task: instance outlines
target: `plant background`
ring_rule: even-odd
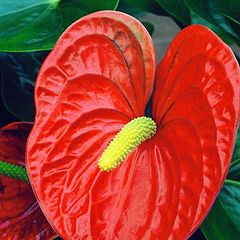
[[[141,21],[152,35],[157,55],[157,63],[163,57],[170,42],[179,31],[186,26],[193,23],[202,24],[209,27],[214,31],[232,48],[239,62],[240,56],[240,0],[234,0],[152,0],[106,0],[102,1],[94,0],[70,0],[66,1],[56,0],[33,0],[17,1],[13,4],[12,0],[0,0],[0,127],[14,121],[33,121],[35,108],[33,99],[34,83],[41,64],[55,43],[60,34],[75,20],[89,13],[99,10],[109,9],[122,11],[132,15]],[[234,240],[240,239],[240,138],[238,134],[230,170],[226,181],[211,211],[200,228],[190,239],[205,240]]]

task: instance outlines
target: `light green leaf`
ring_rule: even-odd
[[[71,23],[85,15],[95,11],[107,9],[110,10],[114,10],[117,6],[119,0],[106,0],[102,1],[96,0],[90,0],[86,1],[82,0],[70,0],[66,1],[54,0],[36,0],[14,1],[14,5],[12,0],[0,0],[0,51],[23,51],[46,50],[51,49],[60,35]]]

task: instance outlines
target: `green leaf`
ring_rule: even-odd
[[[127,5],[132,8],[136,8],[143,11],[149,12],[153,12],[156,6],[158,5],[156,1],[154,0],[142,0],[138,1],[126,0],[121,0],[119,6],[122,6]]]
[[[239,159],[236,161],[232,162],[230,169],[228,173],[228,174],[227,178],[233,180],[240,181],[240,159]]]
[[[188,8],[202,18],[216,28],[211,28],[213,29],[220,28],[223,33],[224,30],[225,34],[227,34],[231,35],[235,40],[239,45],[239,43],[240,37],[238,33],[239,30],[240,32],[240,25],[238,25],[239,21],[240,11],[240,1],[238,0],[204,0],[200,1],[196,0],[185,0],[185,3]],[[238,29],[237,31],[235,30]]]
[[[210,3],[209,4],[211,9],[218,9],[220,14],[231,17],[232,21],[234,21],[240,23],[240,1],[238,0],[212,0],[208,2]]]
[[[160,15],[166,15],[166,13],[159,5],[156,0],[140,0],[136,1],[128,0],[121,0],[119,3],[117,10],[125,12],[138,18],[140,16],[145,14],[145,12],[149,12]]]
[[[220,37],[225,40],[226,43],[230,44],[234,43],[234,38],[229,34],[225,32],[222,28],[217,26],[213,24],[212,24],[206,20],[197,15],[195,12],[191,11],[190,10],[191,22],[193,24],[200,24],[206,26],[212,30]]]
[[[227,178],[234,180],[236,180],[240,182],[240,128],[239,126],[238,131],[235,146],[233,154],[232,161],[229,172],[228,171],[228,176]]]
[[[228,180],[226,180],[224,186],[221,191],[219,198],[226,212],[231,220],[237,228],[239,232],[239,237],[240,235],[240,200],[240,182]]]
[[[142,21],[142,23],[144,26],[148,31],[150,35],[152,35],[154,31],[154,25],[152,23],[144,21]]]
[[[33,92],[34,92],[34,83],[38,73],[40,67],[42,62],[45,58],[48,52],[33,52],[31,53],[1,53],[0,56],[1,82],[1,94],[4,104],[10,113],[11,112],[14,116],[24,121],[33,121],[35,112]]]
[[[0,114],[1,112],[0,117],[0,128],[8,124],[9,123],[16,121],[19,121],[19,119],[9,112],[6,108],[2,100],[1,91],[0,92]],[[1,80],[0,82],[0,90],[1,88]],[[0,81],[1,79],[1,73],[0,75]]]
[[[187,25],[190,23],[190,14],[188,8],[185,6],[184,1],[185,0],[170,0],[172,1],[166,0],[157,0],[157,1],[161,7],[169,13],[169,14],[173,16],[178,20],[184,24]]]
[[[35,0],[15,1],[14,3],[10,0],[0,0],[0,51],[24,51],[47,50],[52,48],[60,35],[71,23],[85,15],[102,9],[114,10],[117,6],[119,0],[106,0],[102,1],[96,0],[90,0],[86,1],[82,0],[70,0],[66,1],[54,0]]]
[[[235,162],[240,160],[240,127],[239,125],[236,139],[233,155],[232,162]]]
[[[213,207],[207,217],[204,221],[200,228],[208,240],[213,240],[240,239],[240,206],[239,208],[240,200],[240,183],[228,180],[227,179],[216,201],[215,202]]]

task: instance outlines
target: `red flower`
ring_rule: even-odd
[[[56,235],[46,220],[37,202],[30,185],[24,182],[8,177],[0,176],[0,240],[23,239],[31,240],[36,239],[51,239]],[[28,135],[32,127],[32,123],[13,123],[6,126],[0,130],[0,160],[17,165],[24,166],[25,158],[25,146]]]
[[[141,24],[130,16],[117,12],[104,11],[92,14],[81,19],[69,27],[61,37],[41,68],[38,78],[35,93],[37,112],[33,130],[28,141],[27,166],[30,179],[41,206],[56,231],[65,239],[185,239],[191,235],[203,220],[213,203],[221,187],[227,172],[231,158],[238,121],[239,101],[239,81],[240,77],[238,65],[231,50],[212,32],[206,28],[198,25],[191,26],[181,31],[171,44],[164,58],[159,64],[153,87],[155,64],[155,54],[151,38]],[[157,124],[157,134],[151,139],[143,143],[117,168],[110,172],[101,171],[97,165],[103,151],[121,128],[132,119],[144,115],[152,87],[152,117]]]

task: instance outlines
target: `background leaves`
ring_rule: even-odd
[[[9,0],[0,0],[0,51],[27,51],[46,50],[51,49],[62,32],[73,22],[83,16],[92,12],[105,9],[114,10],[117,6],[119,0],[106,0],[102,1],[94,0],[70,0],[66,1],[54,0],[34,0],[16,1],[16,4]]]
[[[8,111],[5,106],[2,100],[1,95],[0,97],[0,114],[1,112],[0,117],[0,128],[8,124],[9,123],[16,121],[19,121],[19,119]],[[1,87],[1,80],[0,82],[0,89]]]
[[[13,115],[23,121],[33,121],[35,112],[34,101],[33,92],[34,94],[34,84],[40,67],[48,52],[35,52],[31,53],[1,53],[0,56],[1,82],[1,99],[6,109]]]
[[[228,178],[232,180],[236,180],[236,181],[240,182],[240,128],[239,126],[235,145],[235,149],[234,149],[232,161],[230,169],[228,173]],[[240,203],[240,197],[239,199],[239,205]]]
[[[234,30],[233,25],[238,24],[233,21],[229,19],[229,17],[235,19],[235,14],[236,16],[237,12],[238,11],[240,15],[240,2],[235,0],[236,4],[231,4],[235,1],[229,0],[223,0],[225,1],[219,0],[205,0],[201,1],[193,0],[185,0],[185,4],[189,9],[191,11],[200,17],[200,19],[203,19],[210,28],[222,37],[225,41],[230,42],[234,41],[238,43],[240,39],[238,35],[237,31]],[[233,15],[229,15],[227,14],[231,11],[236,13]],[[232,10],[236,8],[239,10]],[[236,29],[238,29],[237,26]]]
[[[206,237],[210,240],[222,240],[239,239],[240,235],[240,210],[239,206],[240,192],[240,183],[228,180],[227,179],[210,213],[201,226],[201,229]]]
[[[182,0],[176,0],[172,1],[166,0],[156,0],[162,8],[168,12],[171,15],[184,24],[187,25],[190,23],[190,13],[187,7],[184,5],[184,1]]]

